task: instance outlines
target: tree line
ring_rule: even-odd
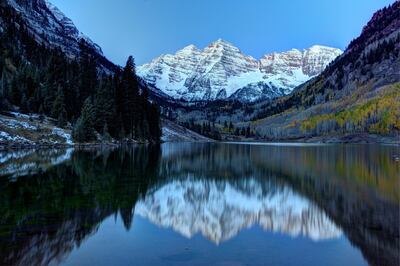
[[[147,88],[139,84],[135,69],[134,57],[129,57],[124,68],[111,73],[99,69],[97,61],[91,54],[87,44],[83,39],[80,43],[80,55],[74,59],[67,58],[64,52],[58,48],[50,48],[43,44],[38,43],[30,33],[20,16],[10,8],[0,6],[2,26],[0,33],[0,111],[15,110],[25,113],[36,113],[53,118],[57,121],[57,126],[65,127],[71,123],[74,139],[78,142],[88,142],[97,140],[100,134],[102,139],[133,140],[158,142],[161,136],[160,121],[160,112],[159,107],[149,101]]]
[[[215,123],[206,122],[200,123],[195,123],[194,120],[190,120],[190,122],[185,122],[181,125],[199,134],[212,139],[217,140],[222,140],[221,135],[216,126]]]

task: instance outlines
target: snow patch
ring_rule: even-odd
[[[16,129],[36,130],[39,128],[35,125],[31,125],[30,123],[13,119],[1,118],[0,120],[3,124],[9,128]]]
[[[33,142],[21,136],[13,136],[6,132],[2,131],[0,131],[0,142],[15,142],[19,143],[32,144]]]
[[[71,134],[66,132],[64,129],[58,128],[54,128],[52,131],[52,133],[61,137],[61,138],[65,139],[65,143],[69,145],[73,145],[74,143],[72,139],[72,138]]]

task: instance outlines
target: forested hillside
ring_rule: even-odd
[[[98,131],[104,140],[113,138],[118,140],[129,139],[154,142],[159,141],[161,133],[158,106],[149,102],[147,89],[139,84],[135,71],[134,59],[130,56],[124,69],[120,70],[116,67],[115,73],[111,73],[99,67],[99,58],[94,57],[91,51],[91,46],[82,38],[79,44],[79,56],[75,58],[66,55],[62,49],[55,46],[49,46],[46,42],[38,40],[29,29],[22,15],[6,2],[0,3],[0,111],[16,111],[24,113],[35,113],[56,119],[58,127],[67,127],[72,125],[74,139],[78,142],[86,142],[98,140]]]
[[[400,1],[396,1],[392,5],[377,12],[363,30],[360,36],[352,41],[342,56],[336,60],[318,77],[300,86],[290,95],[265,104],[254,112],[252,127],[260,138],[271,139],[287,139],[310,138],[320,136],[342,136],[348,134],[375,134],[396,137],[400,131],[400,86],[397,82],[400,82]]]

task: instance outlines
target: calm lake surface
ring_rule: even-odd
[[[275,145],[210,143],[206,144],[193,144],[187,143],[156,146],[87,151],[59,150],[0,152],[0,265],[311,265],[399,265],[399,252],[400,150],[399,146],[355,145]]]

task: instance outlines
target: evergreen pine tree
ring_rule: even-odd
[[[161,137],[162,133],[160,122],[160,111],[158,106],[153,104],[149,106],[148,115],[149,131],[150,137],[149,135],[149,140],[153,142],[159,142]]]
[[[94,107],[90,98],[88,98],[84,103],[84,105],[81,114],[76,123],[73,130],[73,138],[78,142],[84,142],[91,141],[95,139],[94,124],[95,126],[95,112]]]
[[[67,118],[66,110],[65,105],[64,95],[63,91],[61,87],[59,87],[55,101],[53,102],[53,106],[51,111],[51,115],[52,117],[57,119],[58,120],[57,125],[61,127],[62,127],[65,125]]]
[[[114,98],[112,94],[112,82],[108,78],[104,77],[101,82],[100,87],[96,93],[94,106],[95,110],[95,129],[100,132],[101,132],[105,124],[112,124],[116,114]]]
[[[139,92],[137,79],[135,71],[135,65],[134,60],[132,56],[130,56],[127,61],[126,65],[123,71],[121,84],[125,99],[123,102],[122,115],[123,124],[125,129],[129,135],[131,139],[137,138],[138,117],[140,116],[139,101]]]
[[[148,114],[151,103],[149,102],[148,91],[147,87],[143,87],[142,90],[141,101],[141,119],[140,124],[143,130],[142,131],[143,137],[144,139],[148,139],[151,138],[150,129],[150,124],[149,120],[151,119]]]
[[[80,82],[78,99],[86,99],[94,94],[97,84],[98,80],[96,64],[95,60],[89,54],[86,42],[83,39],[80,43],[80,65],[79,63],[80,69]]]

